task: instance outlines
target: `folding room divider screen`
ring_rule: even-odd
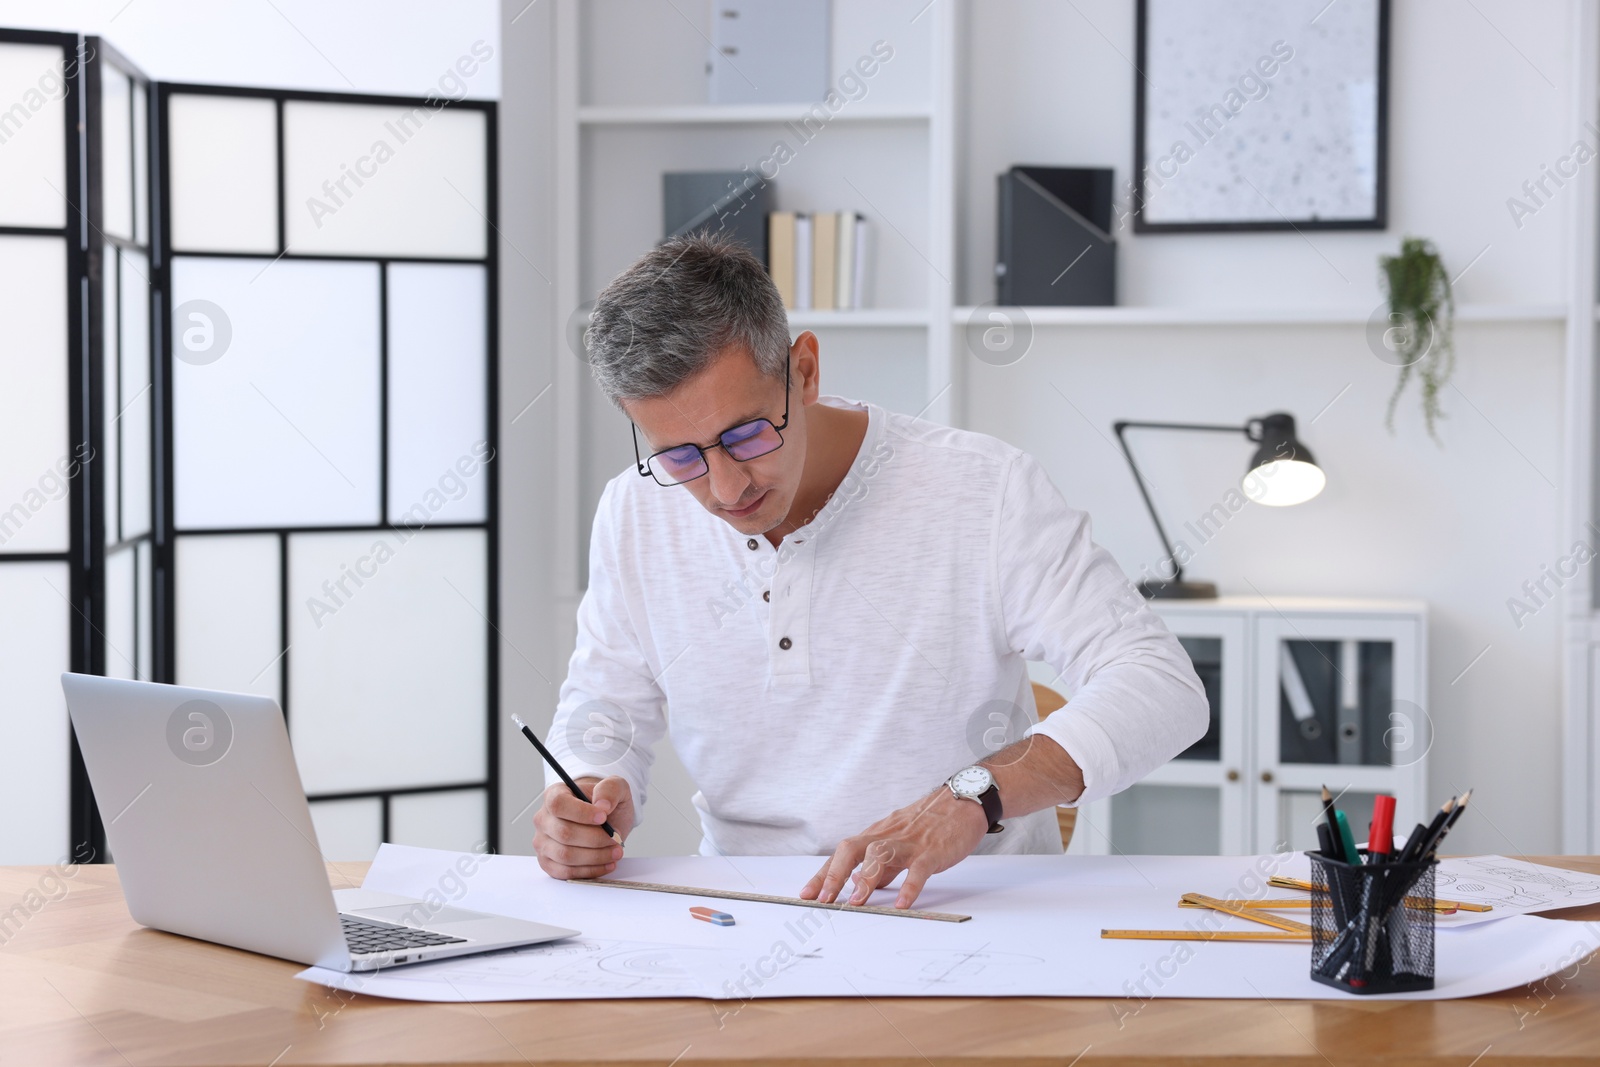
[[[492,103],[152,83],[97,38],[0,32],[0,106],[21,98],[28,120],[9,136],[0,110],[0,304],[15,340],[0,349],[0,509],[0,552],[0,716],[5,734],[0,801],[38,816],[0,831],[0,862],[54,862],[75,842],[103,856],[92,798],[74,763],[56,676],[67,668],[269,695],[282,703],[324,851],[333,859],[369,856],[381,839],[468,849],[496,841],[496,583],[494,107]],[[66,88],[34,109],[26,87],[55,68]]]
[[[84,45],[76,35],[0,30],[0,325],[5,337],[0,343],[0,812],[0,863],[53,863],[68,855],[69,842],[89,840],[73,806],[73,750],[58,678],[62,671],[91,669],[93,633],[88,612],[90,561],[88,468],[94,460],[93,429],[85,402],[89,374],[86,329],[88,264],[80,205],[84,162],[78,146]]]

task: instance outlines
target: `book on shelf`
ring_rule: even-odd
[[[813,275],[813,220],[810,215],[801,213],[796,215],[796,263],[795,270],[796,280],[795,307],[799,309],[810,309],[812,305],[814,276]]]
[[[866,306],[867,247],[867,220],[854,211],[815,212],[773,211],[767,217],[768,269],[788,310],[851,310]]]

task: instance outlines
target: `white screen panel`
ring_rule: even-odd
[[[105,648],[105,676],[132,680],[137,674],[137,632],[135,620],[136,588],[136,554],[133,545],[105,554],[105,586],[106,612],[103,633]]]
[[[409,794],[391,797],[391,841],[400,844],[465,852],[484,852],[487,847],[485,792],[479,789],[433,793]]]
[[[415,528],[433,522],[478,522],[486,519],[488,491],[486,424],[486,269],[477,265],[391,264],[388,268],[388,520]]]
[[[137,543],[136,589],[137,593],[135,624],[138,676],[141,680],[154,680],[153,660],[153,548],[148,539]]]
[[[342,792],[479,780],[485,777],[486,649],[486,537],[478,530],[431,530],[408,536],[375,532],[294,535],[290,537],[289,611],[291,639],[289,721],[296,756],[307,792]]]
[[[483,112],[466,109],[287,102],[284,106],[285,229],[287,245],[296,252],[483,258],[486,253],[486,122]]]
[[[113,544],[120,540],[120,463],[119,434],[121,405],[119,387],[120,366],[118,349],[119,327],[118,299],[119,295],[118,268],[120,260],[115,249],[108,246],[103,257],[102,312],[103,353],[102,358],[102,444],[96,467],[103,472],[101,479],[104,495],[103,523],[105,544]]]
[[[102,228],[106,234],[128,239],[133,238],[133,137],[131,108],[132,94],[129,77],[103,61],[100,66],[101,76],[101,123]]]
[[[148,260],[142,253],[126,250],[121,253],[120,286],[120,393],[121,399],[120,428],[122,536],[130,539],[151,531],[151,444],[153,397],[150,354]]]
[[[65,55],[58,46],[0,43],[0,107],[7,108],[0,115],[0,225],[48,227],[64,227],[66,218],[65,81],[63,75]]]
[[[276,105],[271,100],[175,93],[168,97],[170,198],[172,246],[182,251],[278,252]]]
[[[369,263],[205,258],[179,256],[172,265],[175,507],[178,529],[375,523],[379,521],[379,352],[378,265]]]
[[[69,545],[69,489],[65,481],[75,462],[69,443],[67,345],[68,316],[65,242],[61,238],[0,236],[0,323],[4,332],[0,347],[0,493],[0,552],[67,552]]]
[[[324,859],[330,862],[353,861],[367,862],[374,857],[381,842],[382,832],[382,800],[378,798],[310,802],[310,809],[318,843]]]
[[[149,208],[148,185],[148,105],[147,92],[143,84],[135,83],[133,87],[133,157],[134,239],[139,244],[149,244],[148,222]]]
[[[70,669],[69,569],[65,563],[9,563],[0,568],[0,696],[0,732],[6,741],[0,748],[0,812],[0,865],[56,863],[67,853],[70,809],[69,729],[59,675]]]
[[[279,659],[283,651],[280,624],[279,540],[275,535],[180,536],[176,551],[176,670],[177,684],[264,695],[281,700]]]

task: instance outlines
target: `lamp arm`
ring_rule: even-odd
[[[1129,428],[1142,428],[1242,433],[1249,437],[1249,426],[1131,421],[1124,420],[1113,423],[1113,428],[1141,495],[1167,554],[1174,567],[1173,582],[1181,582],[1185,579],[1182,565],[1176,558],[1173,546],[1157,513],[1145,482],[1126,441],[1125,430]]]

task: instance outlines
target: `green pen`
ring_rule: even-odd
[[[1337,825],[1338,839],[1345,854],[1345,861],[1352,864],[1358,864],[1362,862],[1360,854],[1356,847],[1346,814],[1341,810],[1335,809],[1334,813]]]

